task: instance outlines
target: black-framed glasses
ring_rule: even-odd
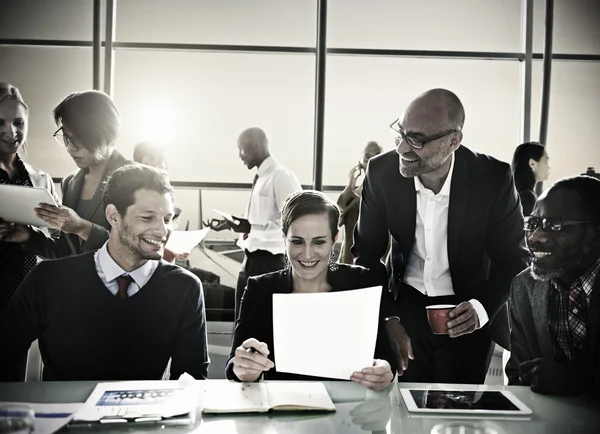
[[[574,225],[584,224],[589,223],[593,223],[593,220],[564,220],[560,218],[542,218],[534,216],[529,216],[524,218],[523,225],[523,229],[527,232],[533,232],[540,227],[545,231],[554,232],[560,232],[565,226]]]
[[[76,149],[78,149],[81,147],[74,143],[71,137],[66,135],[62,126],[57,130],[57,131],[53,133],[53,136],[56,141],[67,148],[68,148],[70,144],[72,146]]]
[[[456,132],[458,132],[461,130],[454,129],[429,137],[423,140],[418,139],[406,134],[400,126],[400,120],[399,118],[390,124],[390,128],[395,139],[396,145],[399,145],[402,140],[406,140],[407,144],[411,147],[417,149],[422,149],[427,143],[432,142],[443,137]]]

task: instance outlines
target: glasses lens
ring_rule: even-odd
[[[416,149],[420,149],[423,147],[423,143],[420,141],[411,137],[406,136],[407,143],[412,147]]]
[[[539,218],[533,217],[525,217],[523,224],[523,228],[525,231],[532,232],[536,230],[539,225],[540,221]]]
[[[561,230],[562,228],[562,222],[558,219],[546,219],[545,225],[543,226],[553,232],[557,232]]]

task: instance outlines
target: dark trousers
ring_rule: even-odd
[[[414,360],[409,360],[408,368],[398,380],[404,382],[448,383],[484,384],[488,366],[488,355],[492,344],[487,325],[475,332],[456,338],[451,338],[446,335],[437,335],[433,334],[427,321],[426,306],[436,304],[459,304],[461,300],[455,296],[428,297],[409,285],[403,284],[395,303],[398,314],[411,339],[414,356]]]
[[[241,302],[246,286],[248,278],[280,270],[285,267],[285,261],[283,253],[275,255],[267,251],[261,250],[250,252],[246,250],[244,262],[239,273],[235,293],[235,315],[234,322],[237,321],[240,309]]]

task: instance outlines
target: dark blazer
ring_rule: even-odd
[[[82,215],[81,217],[93,223],[92,229],[88,240],[84,241],[75,234],[60,232],[55,236],[49,236],[43,231],[36,228],[32,228],[31,238],[22,244],[23,249],[31,252],[43,258],[56,258],[74,255],[87,251],[99,249],[108,239],[110,226],[106,220],[102,194],[94,194],[92,207],[95,211],[90,215]],[[61,186],[62,192],[62,204],[75,210],[79,201],[86,171],[80,169],[76,172],[67,176],[63,181]],[[106,181],[113,171],[129,163],[116,149],[109,159],[98,188],[103,189]]]
[[[508,299],[510,284],[513,277],[525,268],[528,255],[525,244],[521,209],[509,165],[484,154],[477,154],[461,145],[455,153],[454,171],[451,183],[448,217],[448,256],[453,289],[458,298],[465,301],[474,298],[481,302],[491,320]],[[413,178],[404,178],[399,171],[399,156],[394,150],[374,157],[370,160],[363,187],[359,218],[355,232],[355,242],[353,249],[356,264],[376,269],[388,278],[388,287],[394,300],[397,298],[406,265],[415,240],[416,214],[416,193]],[[392,237],[392,250],[384,269],[379,259],[385,251],[388,240],[388,230]],[[387,314],[392,314],[394,303],[383,303],[391,309]],[[490,261],[495,265],[490,270]]]
[[[231,351],[226,364],[226,377],[232,380],[239,381],[233,370],[233,359],[236,348],[249,338],[254,338],[268,345],[270,352],[268,358],[275,363],[275,356],[276,350],[273,343],[273,294],[279,293],[284,294],[293,292],[292,272],[290,268],[256,277],[249,278],[242,301],[240,313],[235,329]],[[382,285],[381,279],[377,275],[362,267],[340,264],[333,270],[328,271],[327,279],[334,292]],[[380,321],[375,352],[375,358],[387,360],[395,373],[396,369],[396,360],[393,355],[383,320]],[[324,380],[316,377],[277,372],[277,366],[263,374],[263,379],[268,380],[305,380],[309,381]],[[307,321],[310,321],[310,313],[307,311]]]
[[[551,289],[551,283],[547,281],[537,281],[532,277],[529,268],[515,277],[511,286],[511,293],[509,302],[511,330],[510,338],[511,356],[506,367],[506,373],[510,384],[515,385],[521,384],[518,373],[518,365],[523,362],[541,357],[550,360],[555,360],[554,351],[554,342],[552,342],[549,323],[549,308]],[[583,367],[573,365],[573,370],[577,375],[578,389],[584,391],[593,391],[599,395],[600,385],[600,273],[596,278],[592,294],[588,313],[589,321],[587,335],[588,342],[587,357]]]

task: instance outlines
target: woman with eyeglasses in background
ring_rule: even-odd
[[[547,180],[550,173],[549,158],[544,145],[537,142],[529,142],[519,145],[515,150],[511,167],[515,183],[515,187],[520,197],[524,217],[530,215],[537,199],[537,195],[534,190],[536,183]]]
[[[34,187],[39,187],[48,189],[59,204],[60,202],[55,192],[54,185],[50,176],[26,163],[20,158],[24,154],[28,131],[29,109],[17,88],[9,83],[0,83],[0,184],[7,184]],[[37,258],[35,254],[23,251],[19,246],[5,241],[4,239],[13,226],[11,222],[5,222],[0,219],[0,257],[2,261],[0,268],[0,311],[13,295],[24,278],[37,265]]]
[[[53,115],[58,129],[54,134],[55,139],[64,146],[80,170],[64,178],[62,185],[63,204],[57,207],[49,204],[41,204],[35,210],[37,215],[60,231],[59,237],[50,237],[38,229],[14,224],[12,232],[6,235],[6,240],[21,243],[24,250],[34,253],[44,258],[54,258],[68,256],[99,248],[108,240],[109,226],[105,218],[105,212],[102,200],[102,189],[105,182],[112,172],[129,162],[114,148],[120,125],[119,112],[110,97],[103,92],[93,90],[69,94],[54,110]]]

